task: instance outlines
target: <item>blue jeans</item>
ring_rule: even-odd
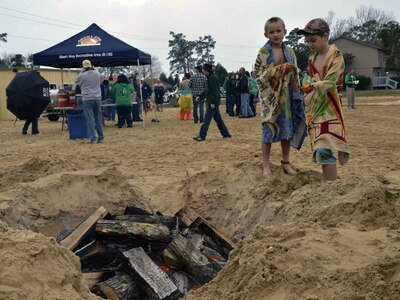
[[[96,140],[96,133],[97,131],[98,141],[102,141],[104,139],[102,123],[102,121],[101,100],[86,100],[82,101],[82,106],[86,120],[88,128],[89,136],[91,142],[95,142]]]
[[[253,117],[254,115],[251,109],[249,102],[250,94],[246,93],[241,93],[241,103],[240,116],[245,117]]]
[[[194,121],[196,124],[199,120],[200,119],[200,123],[203,123],[204,121],[204,104],[205,98],[201,98],[201,96],[199,101],[196,101],[196,98],[197,97],[193,96],[193,115]],[[200,112],[200,117],[198,115],[198,107]]]
[[[23,135],[26,135],[30,124],[32,124],[32,134],[37,134],[39,133],[38,126],[38,118],[27,118],[23,127],[22,132]]]
[[[106,119],[111,120],[109,119],[115,120],[116,111],[116,107],[114,106],[107,106],[109,107],[105,107],[105,115]],[[106,104],[115,104],[114,100],[110,98],[106,100]]]
[[[226,137],[230,136],[230,134],[222,119],[222,118],[221,114],[219,110],[219,106],[216,106],[213,110],[210,105],[207,105],[204,122],[201,127],[199,135],[202,139],[205,139],[207,135],[208,129],[212,119],[213,119],[213,117],[217,124],[218,129],[219,129],[222,136]]]
[[[234,106],[236,102],[236,99],[235,94],[228,94],[227,97],[227,104],[228,112],[229,116],[234,116],[235,112],[234,114]]]

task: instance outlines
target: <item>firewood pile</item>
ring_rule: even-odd
[[[103,207],[99,208],[72,231],[60,233],[57,239],[60,245],[66,247],[75,253],[80,259],[83,276],[92,292],[105,299],[179,299],[184,297],[191,289],[195,289],[211,281],[226,264],[230,251],[237,246],[202,217],[190,209],[185,208],[180,210],[173,216],[165,216],[159,213],[152,214],[140,208],[128,205],[123,215],[112,215]]]

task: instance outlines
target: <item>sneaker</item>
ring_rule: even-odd
[[[193,137],[194,140],[199,141],[204,141],[204,139],[199,136],[195,136],[197,137]]]
[[[223,136],[223,138],[231,138],[231,135],[230,134],[226,136]]]
[[[103,139],[99,139],[97,142],[98,144],[99,142],[99,144],[104,142],[104,140]]]

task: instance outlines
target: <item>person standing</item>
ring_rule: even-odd
[[[143,121],[140,116],[141,108],[140,90],[138,80],[138,74],[136,73],[133,77],[133,75],[129,78],[130,80],[130,82],[133,87],[135,92],[134,93],[132,105],[132,121],[135,122],[141,122]]]
[[[258,101],[257,97],[258,93],[258,86],[257,82],[255,78],[254,72],[255,71],[251,72],[251,76],[250,73],[248,78],[249,82],[249,89],[250,95],[249,104],[251,109],[254,116],[256,115],[256,106]]]
[[[289,159],[291,146],[299,150],[303,143],[307,130],[302,97],[299,92],[299,82],[295,52],[283,42],[285,36],[287,32],[284,21],[278,17],[272,17],[265,22],[264,29],[264,36],[269,40],[260,48],[255,64],[255,73],[259,87],[261,103],[261,117],[262,133],[261,144],[263,167],[263,174],[266,178],[272,175],[270,160],[270,156],[273,143],[280,143],[282,156],[281,167],[286,174],[295,175],[297,171],[291,165]]]
[[[219,110],[220,100],[220,92],[219,87],[220,87],[217,76],[215,75],[211,64],[206,63],[203,67],[203,73],[207,78],[207,85],[206,89],[201,96],[196,96],[196,100],[200,99],[200,97],[205,95],[207,105],[204,122],[201,127],[198,135],[192,138],[197,141],[204,141],[206,138],[209,126],[213,117],[216,122],[221,134],[223,138],[231,138],[231,135],[228,130],[222,119],[221,114]]]
[[[126,120],[127,128],[133,128],[131,117],[132,103],[132,97],[134,93],[134,88],[129,82],[125,75],[122,74],[118,76],[117,82],[113,86],[111,93],[113,99],[115,100],[118,117],[118,122],[117,124],[118,128],[122,128]]]
[[[32,125],[32,129],[31,127],[32,133],[32,135],[35,135],[40,133],[38,129],[38,118],[26,118],[25,123],[23,127],[22,132],[23,135],[27,135],[28,129],[30,125],[31,123]]]
[[[312,52],[309,56],[307,72],[303,82],[306,107],[307,111],[306,115],[313,160],[317,163],[321,165],[324,178],[327,181],[334,181],[337,177],[337,160],[342,165],[346,164],[349,160],[350,156],[349,144],[346,137],[346,132],[343,113],[340,104],[339,91],[343,84],[343,76],[345,64],[342,52],[333,44],[329,44],[329,37],[330,29],[328,24],[325,20],[317,18],[308,22],[304,29],[297,31],[297,35],[304,35],[305,40]]]
[[[249,104],[250,93],[249,91],[248,76],[246,76],[246,72],[244,67],[241,67],[239,71],[240,78],[239,79],[237,85],[240,92],[241,102],[240,110],[240,114],[239,117],[242,118],[249,118],[254,116]]]
[[[102,82],[101,86],[102,102],[103,100],[105,104],[111,105],[109,104],[115,104],[111,96],[111,89],[109,84],[109,80],[103,80],[103,84]],[[115,121],[115,107],[113,106],[108,106],[104,108],[105,117],[108,121],[113,120],[111,121]]]
[[[179,92],[180,96],[178,101],[180,108],[180,120],[185,120],[185,116],[186,116],[186,120],[192,120],[193,98],[191,89],[189,88],[190,78],[190,74],[186,73],[182,79],[178,88],[176,92]]]
[[[141,78],[141,88],[143,104],[143,108],[145,116],[147,116],[147,112],[149,111],[150,107],[150,97],[153,91],[149,84],[146,83],[144,78]],[[141,96],[139,95],[138,95],[139,97]]]
[[[81,88],[82,100],[82,106],[87,123],[88,127],[90,143],[96,143],[96,131],[97,133],[97,142],[102,143],[104,139],[102,123],[101,100],[101,90],[100,86],[102,82],[102,75],[94,68],[89,60],[84,60],[82,64],[84,69],[79,73],[77,77],[76,82]]]
[[[348,102],[348,107],[352,109],[355,109],[355,85],[358,83],[355,74],[354,76],[354,71],[352,68],[346,76],[345,75],[346,94]]]
[[[232,71],[226,79],[224,84],[224,88],[226,92],[227,105],[228,113],[229,116],[235,116],[234,109],[234,108],[236,101],[236,80],[235,75]]]
[[[202,72],[202,66],[199,65],[195,67],[195,73],[190,80],[189,86],[192,91],[193,101],[193,113],[194,123],[199,123],[197,122],[204,123],[204,103],[205,99],[203,95],[207,85],[207,80],[206,76]],[[199,97],[197,101],[197,97]],[[199,116],[198,114],[199,111]]]
[[[166,89],[160,79],[157,79],[157,81],[153,88],[154,89],[156,108],[156,110],[159,111],[163,112],[163,104],[164,100],[163,99],[166,92]]]

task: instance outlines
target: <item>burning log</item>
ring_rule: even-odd
[[[107,280],[96,285],[92,290],[95,294],[106,299],[119,300],[128,300],[137,298],[139,295],[139,289],[135,283],[129,275],[122,274],[113,277]]]
[[[96,234],[103,236],[132,239],[139,241],[149,241],[160,242],[165,243],[170,241],[172,237],[171,237],[169,228],[165,226],[156,224],[143,223],[139,223],[127,220],[99,220],[96,225]]]
[[[124,212],[124,215],[151,215],[153,214],[149,212],[142,208],[134,206],[135,205],[127,205]]]
[[[211,261],[199,250],[183,236],[180,234],[174,238],[170,244],[168,245],[167,250],[173,254],[176,258],[182,262],[186,271],[190,275],[201,284],[207,283],[213,279],[221,268],[218,264],[213,261]]]
[[[83,222],[64,239],[59,243],[60,245],[65,247],[72,251],[75,249],[95,223],[100,219],[104,218],[108,213],[108,211],[102,206],[101,206],[90,216]]]
[[[226,258],[228,258],[230,251],[236,248],[237,246],[233,241],[226,236],[211,224],[202,217],[200,215],[196,220],[192,225],[192,226],[196,227],[204,233],[204,237],[207,242],[211,245],[215,244],[222,252]]]
[[[90,289],[91,289],[97,284],[100,282],[107,280],[112,277],[115,276],[115,272],[113,271],[103,271],[99,272],[96,272],[82,273],[82,275],[89,288]]]
[[[151,297],[151,299],[171,299],[176,298],[179,294],[179,290],[174,284],[165,272],[158,267],[144,251],[141,247],[123,252],[123,256],[127,259],[128,265],[133,273],[134,277],[136,278],[140,285],[139,286],[143,288],[147,295]]]
[[[121,255],[121,251],[117,249],[109,249],[104,252],[95,253],[89,256],[81,257],[80,262],[81,260],[81,269],[87,271],[101,270],[108,269],[116,269],[121,265],[120,259]]]
[[[165,263],[166,264],[170,267],[172,268],[179,269],[183,267],[182,262],[180,262],[178,258],[167,249],[166,249],[162,252],[161,256]]]
[[[185,226],[190,227],[195,221],[199,216],[195,211],[189,208],[185,207],[186,208],[183,208],[176,213],[175,216],[179,217],[181,221]]]
[[[165,226],[169,228],[170,230],[177,229],[179,226],[179,222],[177,217],[173,217],[156,215],[124,215],[120,216],[115,216],[114,220],[129,221],[136,223],[142,223],[155,224]]]

